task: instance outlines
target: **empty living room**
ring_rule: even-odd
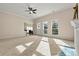
[[[78,12],[79,8],[78,10],[79,4],[77,3],[0,3],[0,56],[79,56],[79,23],[78,16],[79,18]]]

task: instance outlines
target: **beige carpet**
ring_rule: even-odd
[[[28,36],[19,38],[9,39],[5,39],[2,41],[0,41],[0,55],[3,56],[57,56],[60,51],[60,49],[56,42],[55,43],[55,39],[54,41],[53,38],[44,37],[38,36],[32,35],[34,36],[30,35],[32,36]]]

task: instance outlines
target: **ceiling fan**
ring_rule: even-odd
[[[25,12],[29,12],[29,14],[36,14],[37,9],[31,8],[33,7],[28,6],[25,11]]]

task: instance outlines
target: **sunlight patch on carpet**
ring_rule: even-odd
[[[30,46],[33,42],[34,41],[24,44],[27,46]]]
[[[60,45],[69,46],[69,45],[65,43],[61,40],[57,39],[53,39],[56,43],[56,44]]]
[[[48,42],[41,41],[39,45],[36,50],[37,51],[39,52],[43,55],[47,56],[51,56],[51,54],[49,44]],[[48,38],[44,37],[42,39],[46,41],[48,41]]]
[[[25,51],[23,50],[27,50],[25,49],[27,48],[22,45],[18,45],[17,47],[16,45],[16,49],[21,53]]]
[[[75,54],[75,49],[66,47],[60,46],[59,46],[63,53],[67,56],[74,56]]]
[[[61,50],[60,55],[69,56],[74,56],[75,54],[75,49],[63,41],[59,39],[53,39],[59,47]]]
[[[48,42],[48,37],[42,37],[42,41],[43,40]]]

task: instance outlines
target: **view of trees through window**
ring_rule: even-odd
[[[58,35],[58,23],[54,22],[52,25],[52,34],[57,35]]]

